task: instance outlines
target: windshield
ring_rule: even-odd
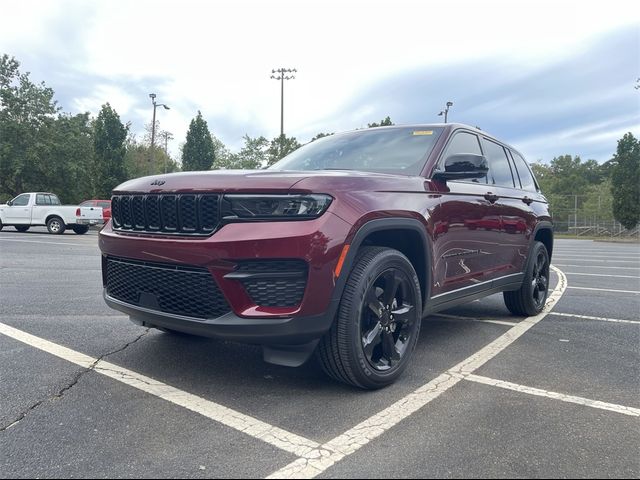
[[[442,131],[442,127],[398,127],[381,129],[364,130],[329,136],[312,142],[301,147],[269,168],[273,170],[354,170],[409,175],[419,175],[429,154]]]

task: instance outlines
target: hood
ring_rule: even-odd
[[[143,177],[125,182],[114,189],[114,193],[181,193],[210,191],[215,192],[244,192],[267,193],[288,191],[299,192],[321,192],[328,193],[339,190],[386,190],[409,191],[418,189],[424,191],[424,178],[354,171],[284,171],[262,170],[217,170],[219,171],[184,172]]]

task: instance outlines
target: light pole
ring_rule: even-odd
[[[450,107],[453,106],[453,102],[449,101],[446,104],[446,108],[437,115],[440,116],[444,115],[445,119],[444,120],[445,125],[447,122],[448,112]]]
[[[270,78],[278,80],[281,82],[281,129],[280,133],[281,141],[284,134],[283,125],[283,106],[284,84],[284,80],[296,79],[294,75],[285,75],[291,73],[297,73],[297,69],[290,69],[281,68],[272,70],[272,74]],[[279,75],[274,75],[277,73]]]
[[[154,157],[155,136],[156,118],[156,108],[160,106],[164,107],[164,109],[168,110],[171,108],[165,104],[157,104],[155,98],[156,100],[156,94],[152,93],[148,95],[152,99],[153,109],[152,131],[151,142],[150,167],[150,174],[153,167]]]

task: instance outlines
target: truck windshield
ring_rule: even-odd
[[[307,144],[288,155],[269,168],[272,170],[353,170],[407,175],[419,175],[429,155],[442,131],[442,127],[396,127],[391,128],[364,130],[328,136]]]

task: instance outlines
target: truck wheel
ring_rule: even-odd
[[[49,233],[54,234],[62,234],[66,231],[66,226],[64,222],[61,218],[57,217],[53,217],[48,220],[46,225]]]
[[[72,228],[75,233],[79,235],[82,235],[87,233],[89,229],[89,226],[83,225],[75,225],[77,226],[73,226]]]
[[[550,268],[549,256],[545,245],[541,242],[535,242],[531,250],[530,258],[527,267],[522,285],[519,290],[504,292],[503,295],[506,306],[512,314],[519,316],[533,316],[539,314],[544,307],[546,302],[550,280],[549,270]]]
[[[28,231],[30,227],[31,226],[15,226],[14,228],[19,232],[23,233]]]
[[[324,371],[334,379],[364,389],[378,389],[393,383],[407,367],[418,339],[422,314],[422,300],[418,278],[410,261],[400,251],[379,247],[366,247],[359,255],[346,283],[337,316],[331,329],[321,340],[316,354]]]

